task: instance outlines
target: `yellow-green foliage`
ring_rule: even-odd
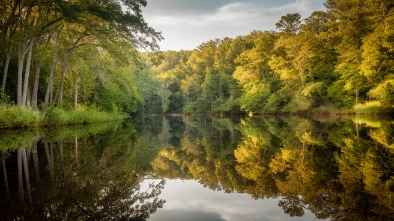
[[[8,106],[0,105],[0,128],[12,128],[31,127],[44,126],[67,125],[80,124],[102,122],[115,120],[127,117],[127,116],[117,113],[108,113],[92,109],[88,110],[66,111],[60,108],[53,107],[48,109],[44,112],[41,112],[28,108],[13,106]]]
[[[45,136],[48,141],[58,141],[56,140],[70,141],[74,139],[76,137],[80,138],[87,137],[109,130],[114,130],[118,127],[121,122],[122,121],[118,121],[114,122],[100,124],[80,125],[73,126],[59,127],[55,129],[51,128],[46,129],[48,130],[42,130],[45,135]]]
[[[14,130],[10,131],[1,131],[0,136],[0,150],[8,150],[17,149],[23,147],[25,147],[30,148],[35,140],[39,137],[39,133],[36,131],[27,131]]]
[[[359,112],[363,113],[363,112],[367,113],[372,112],[376,112],[381,111],[381,105],[380,101],[370,101],[372,102],[367,102],[363,104],[359,104],[354,106],[354,110],[357,112]]]
[[[372,89],[369,93],[371,97],[375,98],[380,101],[381,105],[385,107],[389,107],[393,105],[394,103],[394,80],[389,80],[377,85],[374,89]]]
[[[15,106],[8,107],[2,106],[0,106],[0,127],[26,127],[37,126],[39,119],[40,114],[36,111],[28,108],[24,108]]]
[[[54,107],[49,109],[44,113],[43,120],[43,124],[48,125],[63,125],[76,124],[91,123],[109,121],[121,118],[122,116],[118,114],[102,112],[97,110],[86,110],[68,111],[62,110],[64,109]]]

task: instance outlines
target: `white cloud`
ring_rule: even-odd
[[[275,7],[268,7],[267,5],[259,3],[235,2],[225,5],[210,13],[184,15],[180,17],[173,15],[150,17],[147,21],[149,25],[162,32],[166,40],[161,43],[162,50],[169,50],[190,49],[196,48],[197,45],[186,45],[192,42],[197,42],[201,43],[207,40],[211,40],[215,38],[234,37],[241,35],[245,35],[254,30],[275,30],[275,22],[279,21],[281,16],[287,13],[300,13],[304,19],[316,10],[322,10],[323,6],[320,8],[313,8],[313,5],[316,4],[316,0],[296,0],[295,2]],[[319,0],[323,2],[325,0]]]
[[[287,214],[284,214],[282,208],[278,206],[279,198],[275,199],[261,199],[255,200],[249,194],[226,193],[222,191],[213,191],[203,187],[203,185],[193,180],[167,180],[166,184],[161,195],[158,197],[166,200],[164,207],[151,216],[150,220],[155,221],[159,220],[161,221],[174,220],[174,216],[177,216],[180,212],[188,214],[194,217],[199,217],[199,219],[193,219],[190,216],[188,220],[205,220],[200,217],[206,214],[216,214],[222,219],[214,219],[217,220],[236,221],[241,220],[255,221],[268,220],[300,220],[300,217],[291,217]],[[319,220],[309,211],[305,211],[305,215],[301,220],[311,221]],[[143,182],[143,186],[147,186],[150,180]],[[166,216],[171,213],[173,216]]]

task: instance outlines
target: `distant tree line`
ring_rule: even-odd
[[[201,44],[193,51],[170,51],[157,53],[152,60],[156,77],[164,84],[161,92],[145,98],[154,103],[149,108],[164,112],[209,113],[227,113],[250,112],[255,113],[278,112],[304,112],[308,111],[327,112],[340,110],[367,111],[391,110],[394,100],[394,2],[389,0],[376,1],[368,0],[327,0],[325,3],[326,11],[316,11],[303,20],[298,13],[285,15],[276,23],[277,31],[252,31],[249,35],[230,38],[212,40]]]

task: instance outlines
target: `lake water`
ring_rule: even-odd
[[[121,122],[73,127],[51,128],[14,131],[0,131],[0,158],[2,166],[0,174],[0,220],[140,220],[159,221],[202,220],[206,221],[271,220],[394,220],[394,119],[371,117],[321,117],[317,118],[281,117],[228,118],[202,117],[160,117],[140,118]]]

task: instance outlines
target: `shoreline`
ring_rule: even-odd
[[[39,111],[17,107],[13,107],[7,109],[7,108],[0,110],[0,130],[9,130],[26,129],[41,128],[62,127],[80,125],[92,124],[96,124],[115,121],[130,118],[130,115],[123,113],[118,113],[114,112],[110,113],[91,109],[92,110],[87,110],[67,111],[60,108],[52,108],[45,111]]]
[[[246,116],[394,116],[394,112],[389,111],[385,112],[386,111],[378,112],[368,112],[346,111],[334,111],[330,112],[312,111],[306,112],[275,112],[253,113],[240,113],[236,114],[230,113],[205,113],[207,114],[199,113],[175,113],[153,114],[143,114],[144,118],[145,117],[167,116],[171,117],[194,116],[219,116],[223,117]]]

